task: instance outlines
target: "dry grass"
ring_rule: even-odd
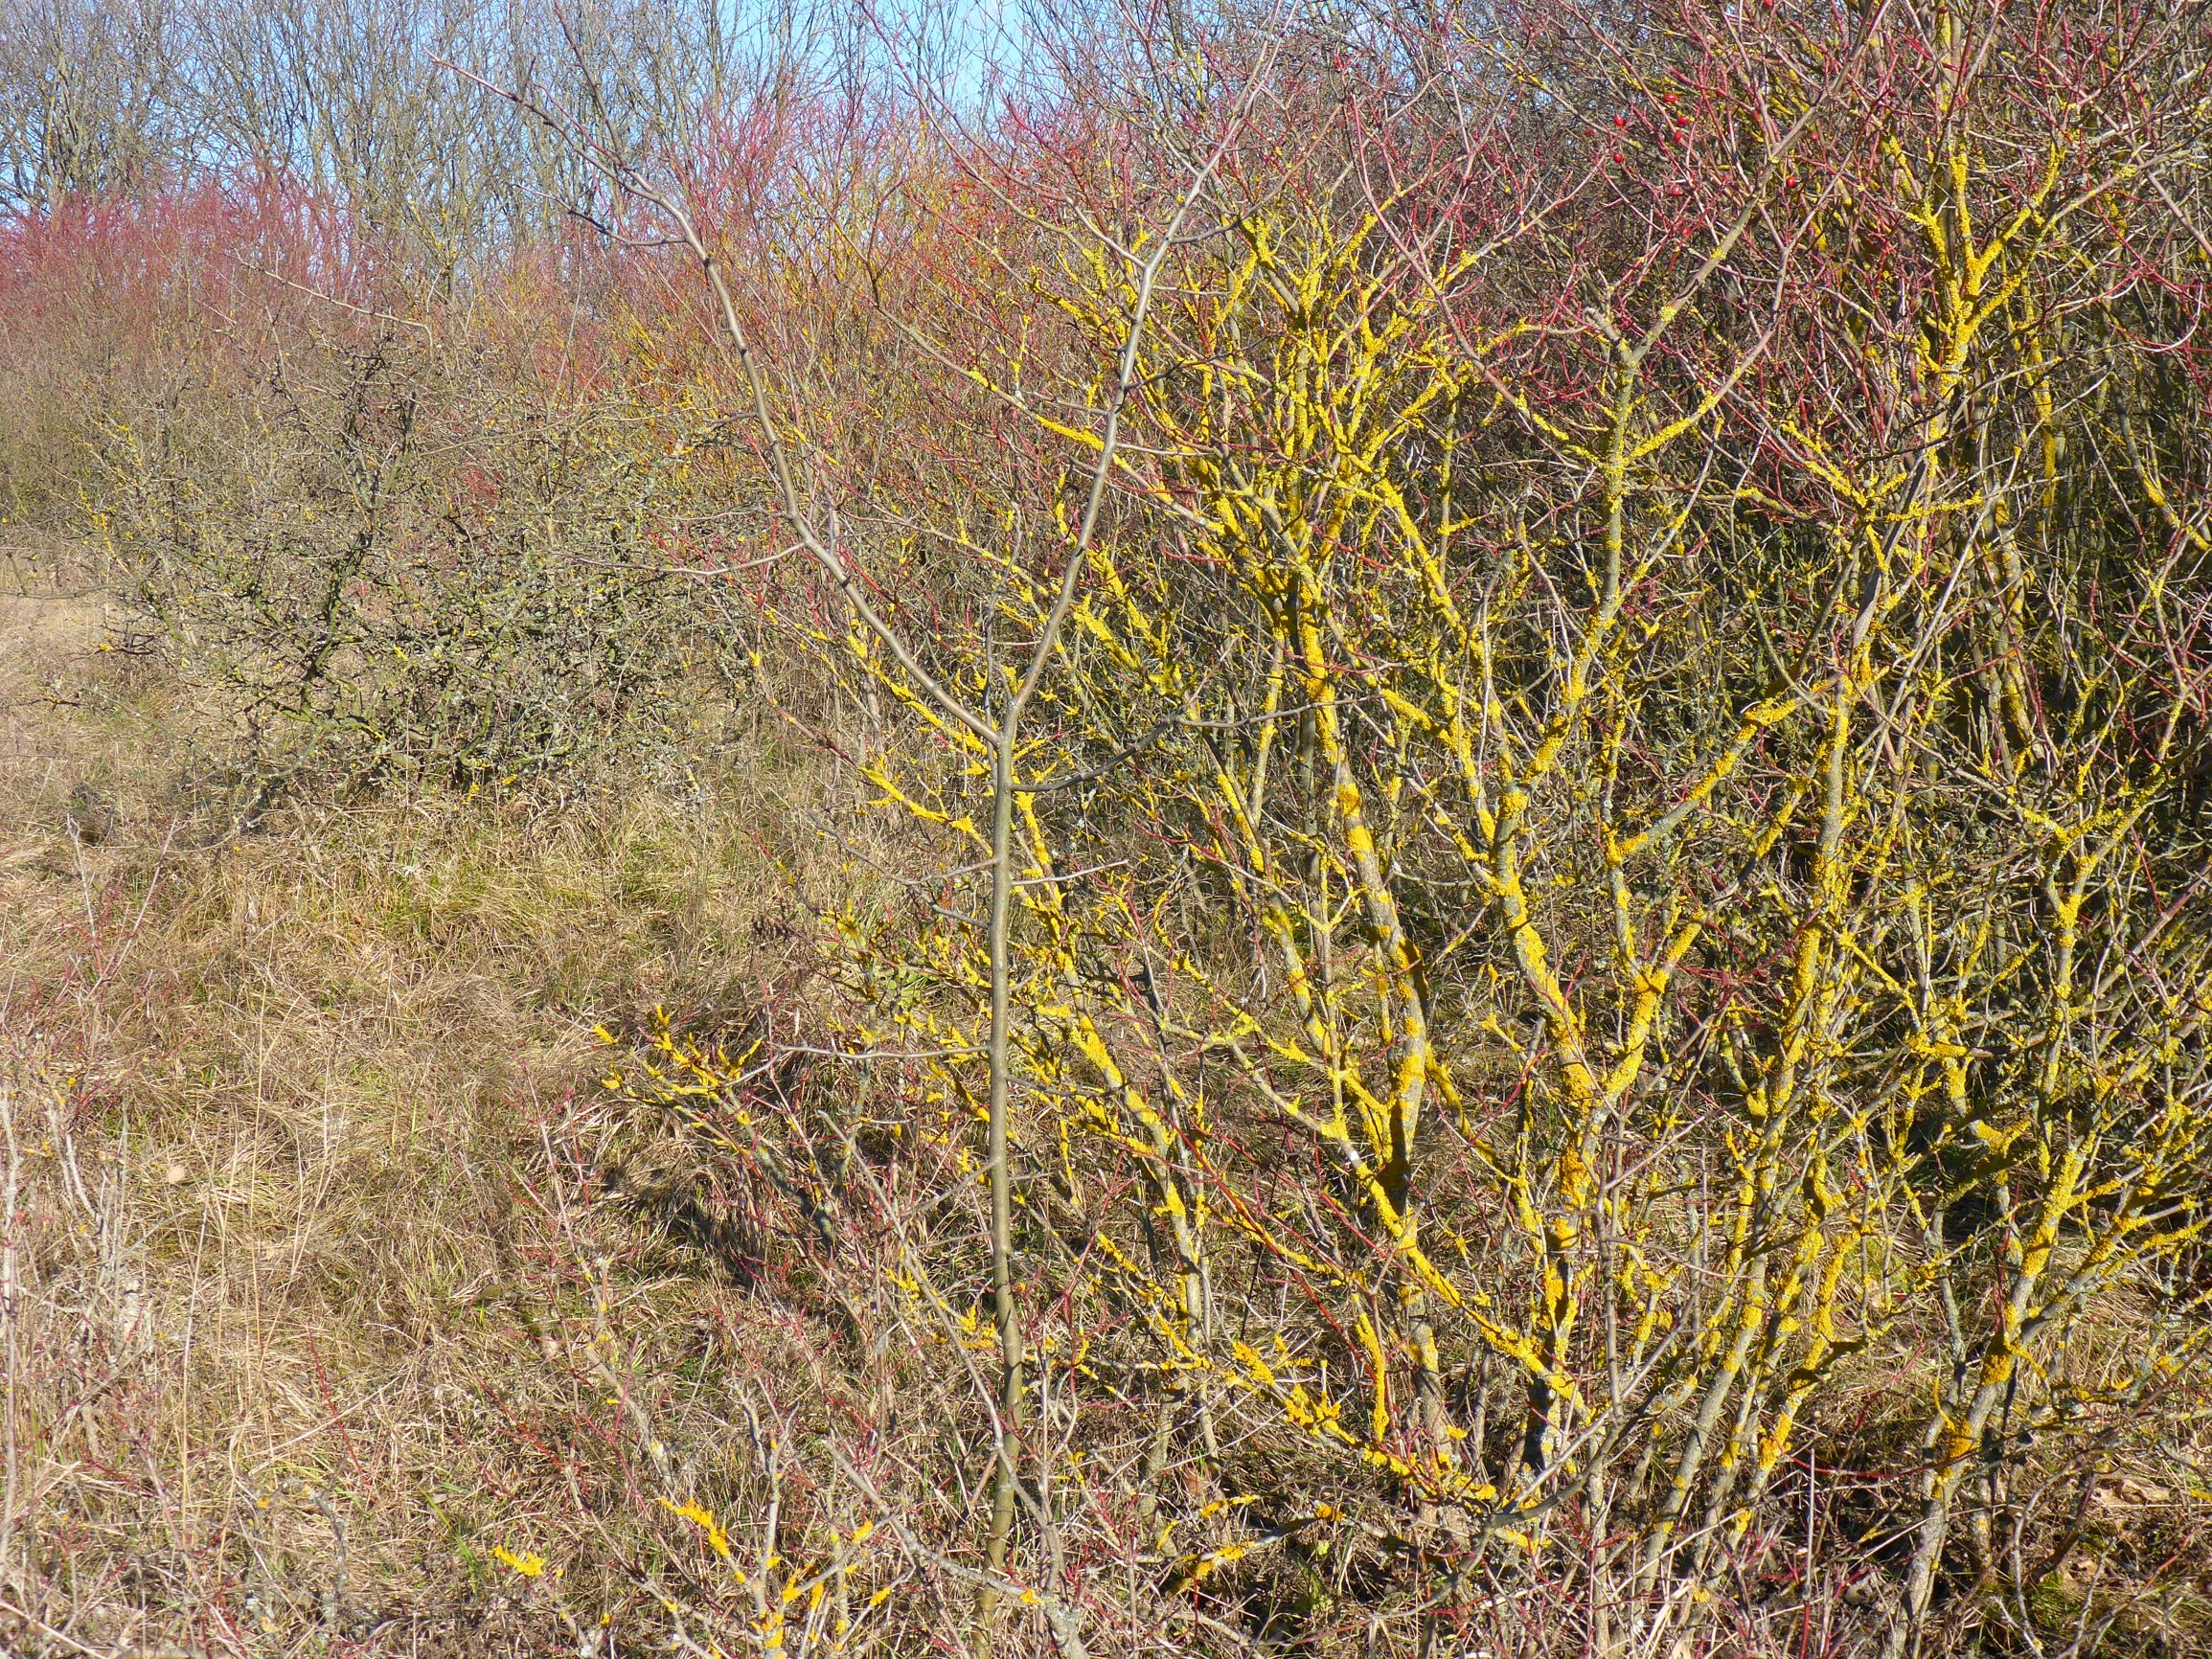
[[[91,586],[15,557],[0,614],[0,1074],[16,1225],[9,1237],[8,1484],[0,1528],[0,1643],[36,1651],[394,1652],[575,1650],[559,1619],[485,1553],[493,1542],[536,1549],[641,1506],[605,1408],[560,1346],[561,1310],[588,1300],[594,1245],[546,1194],[548,1161],[595,1069],[595,1023],[631,1021],[655,1001],[706,1016],[745,1005],[793,960],[788,930],[766,907],[779,848],[759,800],[625,803],[542,820],[528,807],[420,800],[278,815],[258,833],[235,837],[197,791],[190,698],[140,661],[103,649],[113,618]],[[730,1293],[697,1273],[621,1290],[624,1338],[679,1368]],[[635,1594],[613,1566],[601,1606]]]

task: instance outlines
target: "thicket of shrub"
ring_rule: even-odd
[[[290,204],[200,195],[88,205],[75,219],[15,226],[8,311],[12,424],[0,445],[15,525],[94,540],[155,639],[235,726],[241,761],[264,782],[309,767],[339,787],[418,782],[467,789],[628,765],[666,780],[718,740],[737,656],[701,603],[696,570],[723,538],[694,534],[700,502],[692,457],[713,423],[679,405],[650,406],[608,371],[602,318],[583,319],[526,263],[470,307],[404,320],[366,303],[391,294],[371,248],[330,249],[328,227],[302,226]],[[301,290],[281,273],[331,267],[352,300]]]
[[[2196,9],[1712,7],[1679,6],[1030,17],[1025,73],[969,100],[902,79],[889,23],[854,57],[790,49],[687,109],[610,73],[589,30],[512,90],[589,219],[628,254],[501,239],[425,266],[381,230],[284,254],[320,297],[259,272],[159,282],[158,327],[82,433],[85,491],[137,598],[234,716],[365,784],[481,786],[605,755],[698,757],[715,673],[840,765],[879,823],[823,815],[819,858],[785,864],[808,966],[694,1018],[607,1020],[610,1075],[542,1151],[561,1238],[629,1233],[624,1273],[720,1275],[819,1363],[781,1380],[702,1346],[686,1375],[628,1368],[611,1251],[529,1315],[551,1361],[608,1402],[589,1460],[632,1530],[569,1533],[576,1585],[519,1530],[497,1557],[572,1634],[629,1585],[658,1639],[690,1650],[1436,1651],[2058,1651],[2201,1643],[2212,920],[2204,885],[2212,502],[2205,28]],[[2132,1533],[2092,1520],[2117,1460],[2170,1471],[2169,1511]]]
[[[420,780],[463,788],[510,784],[631,753],[657,763],[676,747],[712,748],[722,700],[693,580],[671,562],[665,528],[677,512],[660,475],[677,465],[647,422],[603,408],[548,409],[484,350],[423,347],[402,331],[352,340],[305,339],[243,383],[180,387],[159,405],[103,434],[101,521],[135,599],[277,761],[309,758],[362,783]]]

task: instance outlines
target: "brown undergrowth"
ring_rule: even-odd
[[[640,1602],[666,1548],[696,1554],[691,1525],[655,1505],[615,1375],[652,1376],[655,1399],[714,1358],[724,1379],[805,1361],[804,1322],[743,1284],[649,1202],[600,1203],[584,1142],[600,1062],[594,1026],[644,1025],[657,1002],[691,1023],[726,1021],[802,970],[785,905],[809,810],[757,775],[702,799],[542,805],[420,798],[280,809],[241,834],[187,692],[125,648],[92,580],[21,554],[0,601],[0,1101],[6,1104],[7,1465],[0,1552],[0,1647],[26,1652],[546,1652]],[[748,1432],[726,1402],[693,1400],[685,1455],[713,1459],[718,1439]],[[805,791],[797,763],[774,786]]]

